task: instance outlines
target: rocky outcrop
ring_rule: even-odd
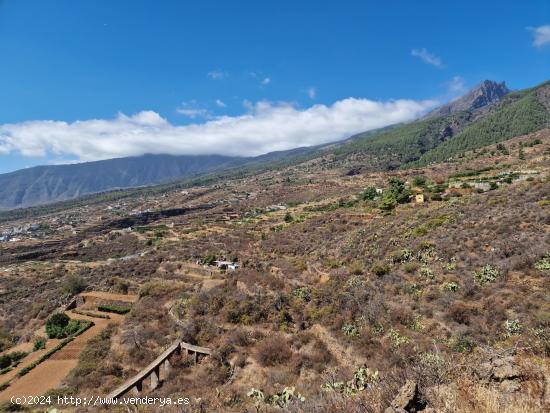
[[[476,371],[477,376],[482,380],[487,382],[498,383],[501,390],[507,392],[511,392],[519,390],[522,377],[522,373],[513,356],[507,356],[503,357],[494,357],[483,363],[479,367]]]
[[[426,402],[420,393],[419,394],[417,383],[411,380],[407,380],[405,384],[402,386],[397,395],[385,411],[385,413],[409,413],[420,412],[431,413],[436,412],[432,409],[426,407]]]
[[[426,117],[431,118],[441,116],[445,116],[464,111],[473,111],[490,105],[500,100],[510,92],[505,83],[505,82],[498,83],[490,80],[485,80],[463,96],[430,112]]]

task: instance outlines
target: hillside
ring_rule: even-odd
[[[354,140],[337,147],[334,152],[337,156],[346,157],[355,153],[363,154],[367,165],[377,168],[394,169],[398,167],[418,167],[455,158],[466,151],[484,147],[520,135],[539,130],[547,126],[550,118],[550,83],[546,82],[534,88],[503,95],[499,100],[494,98],[494,91],[488,96],[479,95],[487,88],[475,89],[465,96],[478,96],[470,104],[470,110],[451,110],[451,114],[426,118],[376,133],[369,133],[357,136]],[[490,106],[478,106],[484,102],[488,102]]]
[[[389,170],[405,167],[418,167],[460,156],[465,151],[483,147],[512,137],[542,129],[548,124],[550,103],[550,84],[546,83],[531,89],[510,93],[504,84],[491,81],[484,81],[461,98],[431,112],[428,116],[408,124],[394,125],[356,135],[340,142],[312,147],[270,153],[256,157],[240,158],[215,155],[191,156],[150,155],[70,165],[36,167],[0,175],[0,209],[20,208],[78,198],[86,195],[115,189],[147,186],[179,180],[188,180],[199,177],[237,177],[298,164],[307,160],[335,157],[348,164],[352,160],[350,168],[357,170]]]
[[[119,188],[136,187],[157,184],[172,180],[190,177],[226,167],[233,162],[238,162],[238,158],[234,158],[215,155],[205,156],[189,156],[145,155],[146,156],[123,158],[69,165],[47,166],[40,166],[0,175],[0,208],[7,208],[24,207],[56,201],[71,199],[88,194]]]
[[[479,148],[508,139],[512,137],[536,131],[548,126],[550,119],[550,83],[546,83],[538,87],[528,90],[512,93],[504,98],[499,104],[489,110],[487,114],[469,125],[457,134],[453,139],[443,143],[422,156],[416,165],[424,165],[449,159],[466,151]]]
[[[139,396],[166,397],[192,396],[191,410],[214,412],[382,412],[400,400],[417,411],[537,413],[548,409],[550,325],[547,295],[549,279],[550,130],[546,129],[464,153],[461,162],[440,163],[417,169],[348,173],[351,162],[327,155],[241,177],[228,177],[187,188],[162,186],[146,191],[129,192],[125,198],[107,200],[100,195],[46,214],[0,222],[1,248],[0,344],[7,355],[19,348],[32,348],[35,332],[80,290],[127,295],[138,299],[120,324],[112,325],[88,341],[73,369],[51,393],[78,396],[105,395],[141,371],[177,339],[213,350],[213,355],[195,360],[183,354],[171,359],[171,373],[161,372],[161,386],[151,391],[146,380]],[[0,376],[2,401],[23,382],[16,367]],[[56,356],[25,374],[27,383],[57,363]],[[241,267],[234,271],[210,265],[215,260],[236,260]],[[99,305],[88,304],[84,311],[97,317]],[[143,411],[178,411],[147,405]],[[22,358],[22,367],[36,354],[32,352]],[[408,194],[422,195],[422,203]],[[107,411],[125,411],[111,406]]]
[[[148,155],[68,165],[46,166],[34,167],[0,175],[0,210],[5,209],[22,208],[81,198],[87,195],[127,188],[137,188],[184,180],[191,180],[200,177],[208,180],[208,176],[238,175],[261,169],[276,167],[280,164],[292,162],[316,151],[318,147],[311,147],[274,152],[254,157],[233,157],[214,155],[180,156],[164,155]]]

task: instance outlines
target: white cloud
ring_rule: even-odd
[[[177,108],[176,111],[180,114],[192,119],[201,118],[206,118],[210,117],[210,113],[209,111],[205,109],[187,108]]]
[[[261,85],[267,85],[271,83],[271,81],[270,77],[266,77],[261,81]]]
[[[466,86],[465,81],[461,76],[454,76],[450,81],[446,83],[448,94],[452,96],[459,95],[463,94],[467,90]]]
[[[419,58],[424,62],[428,64],[432,65],[436,67],[441,67],[443,66],[442,61],[440,58],[433,54],[429,52],[426,48],[421,48],[423,49],[412,49],[411,51],[411,55]]]
[[[204,118],[208,119],[212,117],[212,113],[207,109],[200,107],[199,103],[195,100],[189,100],[191,101],[182,102],[181,106],[176,109],[176,112],[191,119]]]
[[[224,71],[218,70],[213,70],[209,72],[208,71],[207,76],[215,80],[219,80],[228,77],[228,73]]]
[[[537,27],[531,27],[527,28],[532,32],[534,37],[533,40],[533,46],[537,47],[541,47],[550,44],[550,25],[544,25]]]
[[[310,87],[307,91],[307,93],[310,99],[315,99],[317,93],[316,88],[312,87]]]
[[[220,99],[216,99],[215,103],[217,107],[223,108],[227,107],[227,104]]]
[[[250,103],[250,112],[239,116],[223,116],[203,122],[180,126],[172,124],[153,111],[145,111],[129,116],[120,113],[113,119],[95,119],[71,122],[42,120],[0,125],[0,154],[20,153],[25,156],[49,156],[53,158],[69,158],[85,161],[146,154],[196,154],[257,155],[269,152],[326,143],[342,139],[356,133],[414,119],[435,105],[434,101],[395,100],[383,102],[348,97],[329,106],[318,104],[302,110],[290,104],[265,102]]]

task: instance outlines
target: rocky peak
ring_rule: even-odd
[[[470,109],[475,109],[492,104],[500,99],[510,92],[505,83],[505,82],[498,83],[490,80],[486,80],[460,99],[470,107]]]
[[[510,92],[505,83],[505,82],[498,83],[491,80],[485,80],[461,97],[452,101],[451,102],[436,109],[428,114],[427,117],[433,117],[449,115],[457,112],[471,110],[479,109],[497,102]]]

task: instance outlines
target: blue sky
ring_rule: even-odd
[[[149,152],[254,154],[291,147],[327,142],[355,132],[395,122],[411,120],[437,103],[454,97],[483,79],[505,80],[512,89],[528,87],[550,78],[550,1],[456,1],[255,1],[51,0],[0,0],[0,173],[38,164],[101,159]]]

